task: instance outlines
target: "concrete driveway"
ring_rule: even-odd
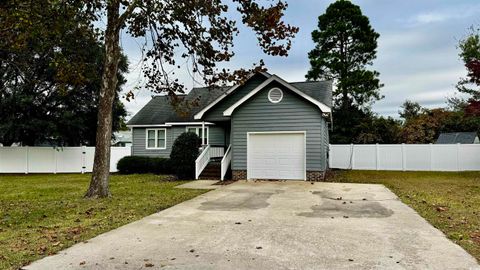
[[[57,255],[45,258],[30,265],[26,269],[270,269],[480,269],[475,259],[429,224],[414,211],[399,201],[397,197],[382,185],[291,182],[238,182],[215,190],[183,203],[74,246]]]

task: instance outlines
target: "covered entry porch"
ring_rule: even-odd
[[[223,181],[228,177],[227,173],[228,173],[231,165],[232,153],[230,141],[231,127],[230,121],[220,121],[211,123],[217,128],[215,130],[216,134],[211,134],[209,129],[205,122],[202,122],[202,126],[198,128],[200,130],[187,130],[198,134],[201,140],[201,144],[200,153],[195,162],[195,179],[219,179]],[[211,138],[210,141],[206,138]]]

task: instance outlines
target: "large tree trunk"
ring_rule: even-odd
[[[99,98],[98,115],[96,137],[96,142],[93,171],[90,185],[85,197],[93,198],[106,197],[110,196],[109,187],[110,151],[112,128],[112,108],[118,80],[117,75],[118,66],[120,58],[119,37],[119,33],[120,27],[118,26],[119,12],[119,0],[108,1],[107,14],[108,20],[105,35],[105,49],[106,53],[104,63],[104,67],[102,79],[102,85]]]

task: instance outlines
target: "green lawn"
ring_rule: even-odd
[[[480,261],[480,172],[443,173],[437,172],[403,172],[381,171],[339,171],[334,174],[330,181],[356,183],[370,183],[383,184],[399,196],[402,201],[410,206],[434,226],[445,233],[449,238],[461,246]]]
[[[16,269],[32,261],[57,252],[80,241],[84,241],[97,235],[192,198],[205,192],[200,190],[174,189],[174,186],[184,183],[180,181],[167,182],[163,176],[147,175],[115,175],[111,177],[112,198],[97,200],[89,200],[82,198],[89,184],[90,175],[67,174],[57,175],[0,175],[0,269]]]

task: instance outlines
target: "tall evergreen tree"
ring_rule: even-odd
[[[335,123],[332,137],[334,142],[351,142],[355,134],[351,134],[353,127],[360,124],[363,116],[357,110],[364,110],[367,116],[371,103],[382,98],[380,91],[382,85],[378,78],[379,72],[366,69],[376,57],[377,41],[379,35],[371,26],[368,17],[362,14],[360,7],[346,0],[338,0],[330,5],[324,14],[318,16],[318,29],[312,32],[312,38],[315,44],[315,48],[307,54],[310,60],[311,67],[306,76],[310,80],[333,80],[336,87],[334,91],[334,105],[333,114]],[[349,114],[356,115],[350,119]]]
[[[306,78],[312,80],[322,79],[335,80],[336,84],[336,90],[334,94],[337,99],[337,105],[344,106],[352,102],[359,106],[367,105],[368,103],[381,98],[379,90],[382,86],[378,78],[379,73],[375,71],[371,71],[366,69],[376,57],[377,41],[379,34],[375,32],[370,23],[368,17],[364,16],[359,6],[353,4],[347,0],[339,0],[330,5],[327,9],[325,13],[318,18],[318,25],[319,29],[312,32],[312,37],[316,47],[308,54],[312,68],[307,73]]]

